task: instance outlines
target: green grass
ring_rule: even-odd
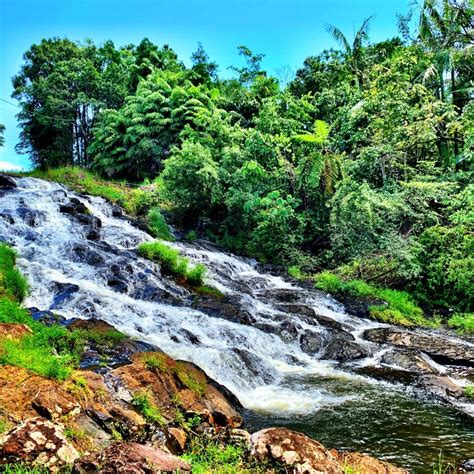
[[[134,394],[132,400],[132,404],[143,416],[148,422],[153,423],[163,424],[164,422],[163,417],[158,407],[155,406],[151,400],[149,394],[146,392],[143,392]]]
[[[474,313],[455,313],[448,321],[448,325],[453,328],[454,328],[461,334],[474,334]]]
[[[290,266],[288,269],[288,274],[292,277],[296,279],[302,279],[303,275],[301,269],[297,266]]]
[[[157,205],[159,198],[158,192],[154,187],[148,186],[149,189],[133,188],[124,183],[104,180],[95,174],[78,167],[65,167],[46,170],[35,170],[26,174],[30,176],[57,182],[65,185],[78,192],[101,197],[112,203],[122,206],[129,215],[144,215],[151,208]]]
[[[228,474],[233,474],[247,472],[259,472],[248,470],[246,454],[244,447],[235,445],[222,445],[214,441],[197,438],[193,438],[187,451],[182,458],[192,465],[192,474],[205,474],[209,473]]]
[[[0,297],[8,298],[8,299],[20,302],[25,298],[28,292],[28,284],[26,278],[15,268],[16,258],[16,252],[11,247],[4,243],[0,243]]]
[[[409,326],[418,326],[435,327],[439,326],[439,321],[435,319],[426,319],[422,310],[408,293],[401,291],[384,288],[379,288],[369,284],[361,280],[352,280],[346,281],[337,275],[330,272],[323,272],[314,276],[316,288],[335,295],[339,295],[366,298],[370,300],[379,300],[385,302],[387,305],[374,305],[369,307],[370,316],[375,319],[388,323]]]
[[[470,399],[474,399],[474,386],[472,385],[467,385],[464,389],[464,393],[466,397]]]
[[[178,363],[175,371],[178,378],[184,386],[188,388],[196,394],[202,397],[205,393],[206,388],[206,384],[205,380],[200,380],[193,375],[184,365]]]
[[[189,259],[181,256],[179,251],[170,247],[164,243],[156,241],[139,244],[138,253],[143,257],[153,261],[159,263],[164,274],[170,275],[182,280],[187,284],[193,287],[198,287],[202,285],[204,280],[205,274],[207,269],[203,264],[198,264],[193,267],[189,268]]]
[[[30,466],[26,464],[22,463],[14,463],[12,464],[6,464],[1,467],[1,472],[4,474],[47,474],[51,471],[48,469],[36,466]],[[70,472],[70,470],[64,470],[58,472]]]
[[[166,362],[166,356],[163,354],[147,354],[143,359],[145,367],[150,370],[156,369],[160,372],[168,372],[169,368]]]
[[[58,324],[47,326],[33,320],[30,314],[19,305],[26,292],[27,285],[26,280],[14,267],[16,256],[14,250],[4,244],[0,244],[0,323],[25,324],[33,331],[18,340],[4,339],[0,340],[0,365],[10,365],[24,368],[41,376],[61,380],[66,379],[77,366],[86,344],[91,341],[103,346],[110,346],[124,339],[125,335],[115,330],[102,331],[77,329],[72,331]],[[17,272],[14,277],[3,278],[5,274],[13,273],[13,271]]]
[[[149,233],[154,237],[169,241],[173,241],[174,239],[164,217],[161,212],[159,208],[155,207],[155,208],[150,209],[147,215]]]

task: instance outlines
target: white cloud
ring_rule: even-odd
[[[23,167],[4,161],[0,161],[0,170],[9,171],[19,171],[23,170]]]

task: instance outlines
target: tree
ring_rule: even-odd
[[[247,46],[241,45],[238,47],[239,55],[244,57],[246,64],[244,67],[240,68],[234,66],[230,66],[230,69],[237,73],[239,75],[238,79],[241,84],[248,86],[260,75],[266,75],[266,73],[261,70],[261,63],[265,55],[263,54],[254,54]]]
[[[209,61],[209,57],[204,49],[203,45],[199,41],[197,50],[192,54],[191,59],[193,65],[192,67],[192,71],[196,77],[198,83],[204,83],[208,84],[217,80],[217,72],[218,68],[217,63]]]
[[[5,126],[2,124],[0,124],[0,147],[4,146],[4,136]]]
[[[372,16],[364,20],[361,26],[356,33],[353,41],[351,45],[346,37],[339,28],[332,25],[327,25],[327,30],[333,37],[343,48],[344,53],[350,69],[354,76],[356,85],[358,88],[364,83],[366,78],[365,74],[364,59],[364,44],[369,41],[368,31]]]

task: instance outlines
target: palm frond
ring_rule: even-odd
[[[351,47],[347,39],[340,29],[332,25],[326,25],[326,31],[333,36],[334,39],[342,46],[345,51],[346,55],[351,53]]]

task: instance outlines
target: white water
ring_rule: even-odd
[[[211,316],[189,307],[192,296],[172,282],[160,276],[159,268],[152,263],[137,257],[134,251],[138,243],[152,239],[148,235],[132,226],[126,220],[112,217],[111,207],[100,198],[79,198],[102,223],[100,243],[87,241],[84,236],[84,226],[68,215],[59,212],[59,205],[75,195],[57,184],[31,178],[17,179],[18,189],[0,198],[0,213],[9,214],[16,220],[13,224],[0,217],[0,239],[14,244],[20,256],[19,265],[29,279],[31,291],[25,305],[45,310],[51,309],[68,318],[93,316],[107,321],[128,335],[154,344],[175,358],[194,362],[210,376],[231,390],[247,408],[268,412],[287,414],[314,412],[324,407],[341,404],[359,395],[342,395],[327,388],[316,387],[311,381],[314,376],[370,384],[383,384],[355,374],[334,363],[303,352],[298,341],[300,334],[319,334],[323,337],[322,351],[328,339],[328,330],[314,320],[281,312],[271,297],[265,298],[265,292],[279,290],[294,291],[305,305],[312,307],[318,314],[327,316],[343,324],[361,345],[375,348],[360,338],[363,330],[382,325],[346,315],[342,307],[325,295],[294,287],[280,278],[258,272],[255,262],[195,245],[179,243],[173,244],[195,262],[204,262],[208,268],[208,283],[228,295],[239,299],[242,310],[246,310],[256,321],[250,326]],[[107,284],[111,277],[110,269],[115,265],[128,284],[127,293],[119,293]],[[269,331],[269,327],[278,325],[288,320],[298,333],[297,337],[282,337]],[[80,288],[69,296],[58,302],[56,282],[74,284]],[[144,288],[150,288],[176,299],[159,298],[155,301],[145,301],[142,297]],[[93,253],[102,263],[95,265],[87,263],[83,253],[77,251],[78,246]],[[25,212],[20,208],[40,212],[35,225],[25,223]],[[359,362],[361,366],[377,363],[377,352]],[[197,344],[190,342],[189,333],[199,340]]]

